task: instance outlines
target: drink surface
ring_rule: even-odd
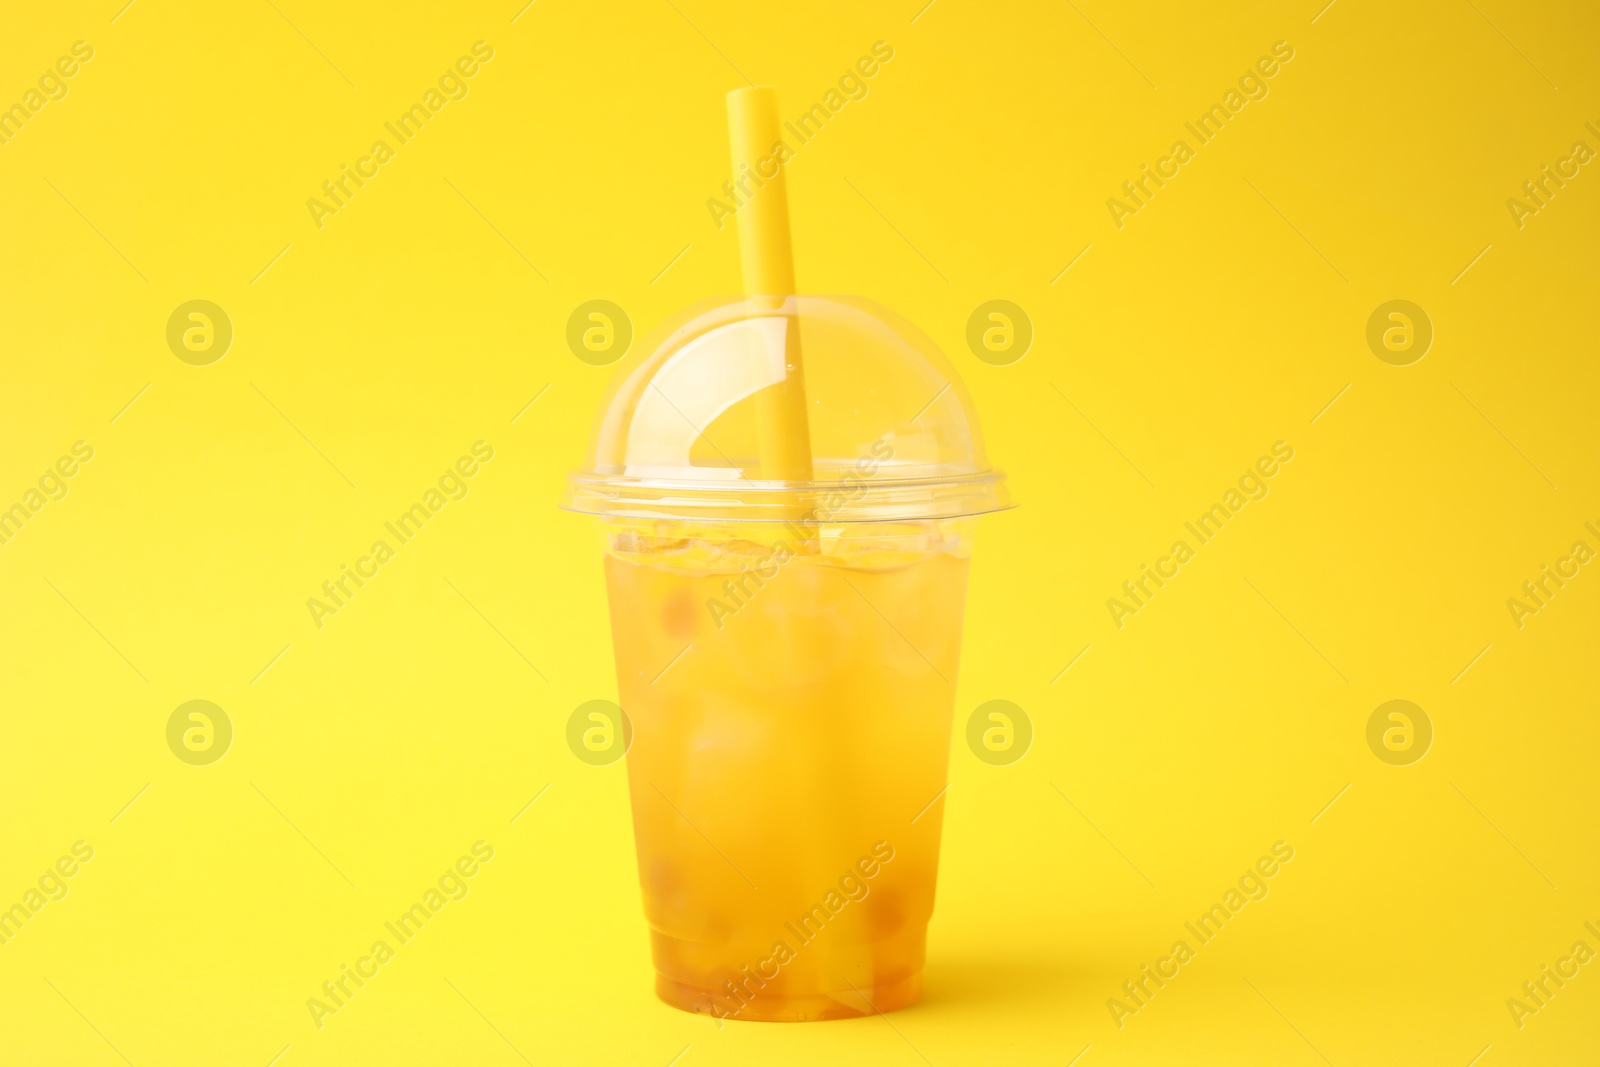
[[[967,564],[964,536],[955,524],[943,523],[795,539],[676,538],[631,531],[614,533],[606,568],[622,705],[634,724],[627,761],[641,883],[662,998],[676,1006],[739,1019],[808,1019],[853,1016],[905,1005],[919,994],[925,929],[933,904],[946,773]]]

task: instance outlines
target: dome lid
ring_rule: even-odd
[[[570,474],[564,509],[618,518],[732,521],[792,521],[802,517],[826,523],[924,520],[981,514],[1010,507],[1002,473],[989,467],[973,405],[953,368],[928,337],[890,311],[860,299],[834,296],[728,298],[692,308],[660,326],[619,371],[601,407],[586,467]],[[774,429],[773,398],[785,392],[805,414],[785,429]],[[773,434],[783,433],[800,461],[785,460]]]

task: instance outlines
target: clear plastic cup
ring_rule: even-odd
[[[975,516],[1008,506],[1001,475],[988,467],[971,404],[948,363],[925,336],[883,309],[846,297],[792,297],[781,301],[730,300],[693,309],[663,329],[618,376],[602,410],[588,467],[572,475],[564,507],[600,516],[621,705],[633,723],[627,762],[640,876],[661,1000],[687,1010],[747,1021],[852,1017],[906,1006],[920,996],[926,927],[932,913],[966,580]],[[758,395],[795,373],[787,345],[802,349],[812,480],[763,480]]]

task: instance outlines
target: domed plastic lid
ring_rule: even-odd
[[[1009,508],[1002,473],[989,467],[973,406],[950,364],[926,336],[887,310],[855,298],[802,296],[724,300],[692,309],[661,326],[617,375],[600,412],[587,468],[571,474],[563,507],[576,512],[636,519],[861,522],[954,518]]]

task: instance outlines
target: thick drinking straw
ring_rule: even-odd
[[[777,147],[782,139],[775,91],[767,87],[748,87],[731,91],[727,97],[734,181],[749,173],[755,194],[739,209],[738,220],[744,290],[758,306],[775,310],[796,293],[790,236],[785,179]],[[756,397],[761,476],[762,480],[811,481],[813,474],[797,315],[787,316],[784,380],[761,390]]]

